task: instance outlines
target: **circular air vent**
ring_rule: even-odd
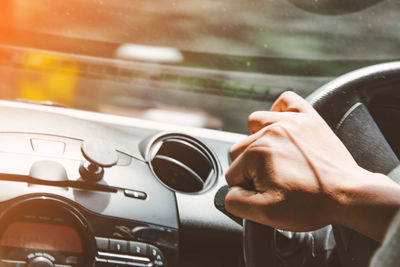
[[[188,193],[196,193],[203,192],[210,188],[214,183],[218,174],[218,170],[216,161],[211,152],[206,145],[195,139],[184,135],[168,134],[157,138],[152,144],[148,152],[148,159],[151,168],[156,177],[166,186],[171,189],[176,191]]]

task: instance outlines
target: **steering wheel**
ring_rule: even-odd
[[[340,14],[345,14],[362,10],[369,7],[382,1],[383,0],[348,0],[344,1],[340,0],[321,0],[317,1],[301,0],[287,0],[296,6],[305,10],[315,13],[335,15]]]
[[[341,76],[328,83],[310,95],[307,100],[319,113],[345,145],[360,166],[370,171],[386,174],[396,182],[400,182],[400,163],[396,155],[400,150],[400,130],[394,124],[394,118],[400,119],[400,61],[366,67]],[[244,221],[244,254],[247,267],[276,267],[277,263],[274,229],[249,221]],[[374,252],[379,245],[376,241],[370,239],[350,229],[340,226],[332,226],[337,250],[342,267],[367,267]]]

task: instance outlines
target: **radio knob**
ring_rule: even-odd
[[[83,157],[88,161],[81,164],[79,171],[83,179],[90,182],[96,182],[102,179],[104,172],[104,168],[110,168],[118,163],[118,154],[115,149],[104,142],[96,141],[84,141],[81,146],[81,150]]]
[[[28,267],[54,267],[53,262],[48,259],[48,258],[40,256],[34,258],[29,262]]]

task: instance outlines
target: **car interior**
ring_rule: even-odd
[[[247,119],[250,112],[268,109],[283,91],[293,91],[305,98],[320,114],[349,150],[359,165],[371,171],[385,174],[400,183],[400,128],[397,124],[400,119],[400,6],[397,0],[329,0],[311,1],[303,0],[255,1],[233,0],[202,1],[120,0],[2,0],[0,22],[0,237],[0,266],[9,267],[283,267],[367,267],[379,243],[340,225],[329,225],[311,232],[293,232],[272,228],[234,216],[225,209],[225,197],[229,189],[225,180],[225,174],[231,163],[229,148],[247,135]]]

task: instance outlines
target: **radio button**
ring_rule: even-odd
[[[100,250],[104,251],[108,251],[109,247],[109,239],[107,238],[95,237],[96,242],[97,246],[97,249]]]
[[[155,267],[162,267],[164,264],[164,257],[162,252],[161,251],[161,250],[154,246],[150,245],[149,244],[148,250],[149,248],[149,253],[148,255],[153,261]]]
[[[54,267],[54,265],[52,261],[51,260],[47,258],[42,256],[38,256],[29,261],[28,266],[29,267]]]
[[[111,239],[110,240],[110,251],[118,253],[127,253],[128,251],[128,242],[123,240]]]
[[[147,244],[142,243],[138,242],[130,241],[129,244],[129,254],[139,256],[147,256]]]

